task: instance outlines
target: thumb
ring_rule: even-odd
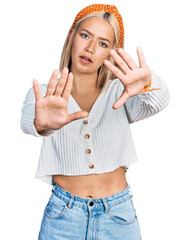
[[[118,100],[114,103],[113,108],[113,109],[117,109],[121,107],[126,101],[129,97],[130,99],[130,96],[127,90],[124,90],[122,94],[119,98],[120,99],[116,99]]]
[[[68,118],[69,116],[69,122],[74,121],[72,120],[76,120],[87,117],[89,114],[87,111],[79,111],[71,114],[69,114]]]

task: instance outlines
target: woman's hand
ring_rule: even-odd
[[[121,48],[117,48],[117,52],[113,49],[110,50],[110,54],[117,64],[119,65],[120,69],[112,64],[109,60],[104,60],[104,63],[110,71],[114,73],[117,78],[122,82],[124,86],[124,90],[122,94],[118,100],[114,103],[113,108],[116,109],[120,108],[125,102],[127,99],[140,93],[144,87],[148,85],[151,81],[151,74],[150,70],[147,65],[145,59],[143,52],[141,48],[137,48],[137,51],[139,62],[140,67],[137,66],[131,57],[127,54],[125,50]]]
[[[59,70],[55,70],[52,75],[48,85],[46,94],[43,98],[40,91],[38,83],[35,79],[33,82],[33,87],[36,99],[35,110],[35,117],[34,124],[38,132],[46,130],[55,130],[59,129],[73,120],[77,120],[88,116],[88,112],[84,111],[81,111],[70,114],[68,114],[67,109],[68,100],[71,92],[73,81],[73,74],[65,67],[62,72],[59,80],[56,86],[56,82],[59,74]]]

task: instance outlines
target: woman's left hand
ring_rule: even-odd
[[[112,64],[111,62],[106,59],[104,63],[110,71],[114,73],[117,78],[123,83],[124,87],[123,93],[122,94],[118,100],[114,103],[113,108],[116,109],[120,108],[126,101],[127,99],[131,97],[139,94],[143,89],[145,87],[151,82],[151,74],[150,70],[147,65],[145,59],[142,49],[138,46],[137,51],[139,62],[140,67],[136,65],[132,58],[129,56],[123,48],[118,48],[117,51],[113,49],[110,50],[110,56],[113,58],[120,68],[120,69]]]

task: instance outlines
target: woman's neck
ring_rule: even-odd
[[[97,74],[96,72],[91,74],[79,73],[81,74],[71,71],[73,74],[73,84],[72,88],[71,93],[79,95],[84,94],[88,92],[95,92],[97,91],[96,84],[97,78]]]

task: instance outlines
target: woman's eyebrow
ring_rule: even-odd
[[[80,29],[84,31],[85,31],[91,35],[94,36],[91,32],[85,29]],[[108,39],[101,37],[98,38],[109,42],[110,43],[111,43]]]

